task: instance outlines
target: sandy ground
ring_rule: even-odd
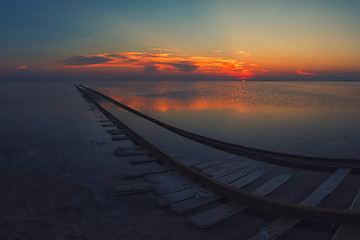
[[[3,82],[0,91],[0,109],[1,113],[0,128],[1,135],[0,144],[0,240],[51,239],[160,239],[239,239],[239,234],[232,230],[234,226],[229,225],[227,229],[218,228],[202,231],[193,226],[182,216],[178,216],[168,209],[161,209],[154,204],[149,193],[120,197],[113,195],[116,185],[124,183],[120,173],[122,169],[129,167],[127,158],[120,159],[114,156],[113,152],[118,143],[113,142],[99,122],[97,117],[71,83],[17,82]]]

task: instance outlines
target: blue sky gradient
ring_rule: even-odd
[[[254,73],[253,78],[272,78],[300,75],[296,72],[311,72],[329,80],[338,80],[342,73],[346,80],[358,80],[360,75],[360,1],[288,1],[283,0],[273,1],[235,1],[230,0],[220,1],[207,0],[189,1],[80,1],[6,1],[0,10],[1,43],[0,47],[1,53],[0,77],[31,74],[51,73],[70,72],[57,64],[58,60],[79,56],[94,56],[107,53],[133,52],[156,53],[152,48],[158,48],[178,51],[190,58],[196,56],[224,58],[261,66],[269,75]],[[103,74],[130,74],[121,66],[115,66],[111,71],[103,70]]]

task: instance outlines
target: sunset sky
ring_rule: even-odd
[[[2,4],[0,11],[1,36],[0,41],[0,78],[94,78],[127,80],[136,79],[189,79],[290,80],[360,80],[360,0],[338,0],[298,1],[292,0],[262,1],[258,0],[240,1],[231,0],[215,1],[211,0],[147,1],[90,1],[76,0],[48,1],[8,1]]]

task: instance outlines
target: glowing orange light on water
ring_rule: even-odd
[[[296,72],[301,75],[312,76],[322,76],[319,74],[311,72],[307,72],[299,70]]]
[[[212,99],[191,99],[181,100],[166,98],[152,98],[132,96],[130,97],[123,97],[113,96],[114,99],[132,108],[140,111],[144,111],[148,110],[150,111],[167,112],[173,110],[195,110],[197,111],[213,109],[225,109],[232,108],[243,109],[244,105],[240,103],[227,101],[215,101]]]

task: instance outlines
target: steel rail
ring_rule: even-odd
[[[172,166],[177,170],[179,170],[211,189],[220,193],[224,196],[257,209],[268,212],[273,214],[299,218],[310,221],[329,223],[345,223],[349,222],[354,223],[360,223],[360,211],[356,210],[342,209],[333,209],[318,207],[314,207],[290,203],[272,199],[268,197],[262,197],[252,193],[221,183],[206,175],[178,161],[159,149],[128,127],[93,99],[93,97],[85,91],[89,88],[82,88],[81,85],[75,85],[80,92],[88,99],[106,116],[119,128],[125,128],[131,137],[133,137],[135,142],[147,148],[154,155],[159,158],[163,162]]]

